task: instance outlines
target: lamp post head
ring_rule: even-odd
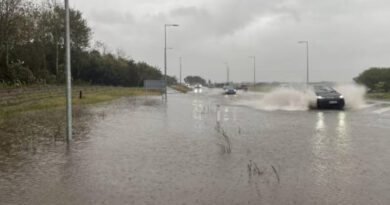
[[[298,41],[298,43],[302,44],[303,43],[308,43],[308,41]]]
[[[178,27],[180,25],[176,24],[165,24],[166,27]]]

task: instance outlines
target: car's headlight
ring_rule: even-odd
[[[317,99],[323,99],[323,97],[321,96],[317,96]]]
[[[342,95],[339,96],[340,99],[344,99],[344,96]]]

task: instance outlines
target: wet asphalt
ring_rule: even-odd
[[[220,90],[203,89],[202,93],[193,93],[185,94],[171,93],[166,103],[159,97],[124,98],[115,102],[98,105],[92,109],[96,116],[89,121],[90,132],[84,137],[74,142],[67,148],[64,144],[48,146],[43,150],[25,155],[18,155],[0,158],[0,204],[178,204],[363,204],[390,204],[390,111],[387,103],[375,102],[359,110],[307,110],[287,111],[281,110],[267,111],[236,103],[243,99],[255,101],[258,96],[250,93],[241,93],[237,96],[223,96]]]

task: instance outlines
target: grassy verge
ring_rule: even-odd
[[[63,90],[60,86],[60,90],[45,88],[38,91],[26,89],[27,90],[19,91],[15,95],[3,92],[0,101],[1,105],[0,110],[0,118],[7,117],[20,113],[59,107],[64,107],[66,103]],[[75,87],[72,93],[73,99],[72,101],[74,105],[80,105],[91,104],[109,101],[128,96],[155,95],[160,94],[155,91],[147,91],[141,88],[110,87],[101,86],[97,87],[85,86],[81,87]],[[83,95],[82,99],[79,99],[79,91],[82,91]],[[6,99],[12,99],[7,102]]]
[[[371,99],[386,100],[390,100],[390,93],[370,93],[366,95],[367,97],[367,98]]]
[[[171,88],[182,93],[186,93],[192,91],[192,89],[184,85],[175,85],[171,86]]]

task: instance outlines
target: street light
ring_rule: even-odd
[[[249,58],[253,59],[254,73],[254,80],[253,83],[255,88],[256,86],[256,56],[249,56]]]
[[[165,99],[167,99],[167,27],[177,27],[180,25],[176,24],[165,24],[164,27],[164,35],[165,33],[164,37],[165,41],[164,52],[164,75],[165,91]]]
[[[182,57],[179,58],[180,64],[180,86],[182,83]]]
[[[302,44],[306,44],[307,54],[307,74],[306,83],[308,86],[309,82],[309,41],[299,41],[298,43]]]
[[[227,85],[231,84],[230,83],[230,71],[229,64],[228,63],[224,63],[226,64],[227,78]]]
[[[66,56],[65,54],[66,61],[65,59],[66,67],[66,85],[67,83],[66,90],[66,102],[67,122],[67,143],[69,144],[72,139],[72,98],[71,93],[72,95],[71,84],[71,63],[70,42],[70,30],[69,9],[69,0],[65,0],[65,38]]]

